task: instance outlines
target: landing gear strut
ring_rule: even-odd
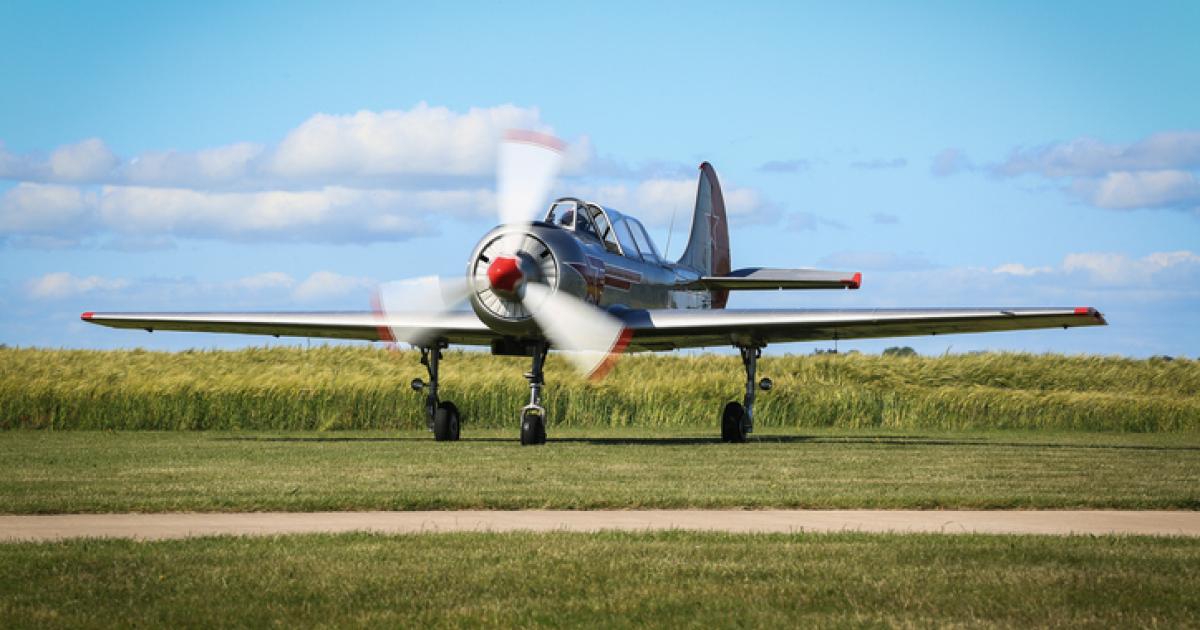
[[[539,342],[533,347],[531,371],[525,374],[530,386],[530,403],[521,410],[520,440],[522,445],[529,445],[544,444],[546,440],[545,419],[545,411],[541,404],[541,391],[544,381],[543,368],[548,348],[546,342]]]
[[[438,400],[438,385],[439,363],[442,357],[442,349],[448,346],[443,342],[437,342],[434,346],[421,348],[421,362],[428,369],[429,381],[426,387],[425,408],[428,428],[433,432],[435,441],[457,441],[460,436],[460,415],[458,409],[452,402]]]
[[[766,390],[771,388],[770,379],[765,379],[760,383],[755,383],[757,368],[757,361],[761,354],[761,346],[738,346],[746,376],[746,383],[744,401],[740,404],[734,401],[727,403],[724,408],[722,414],[721,428],[723,441],[738,443],[745,442],[747,434],[753,431],[753,409],[757,387]]]

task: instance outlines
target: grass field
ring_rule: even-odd
[[[1200,435],[1189,433],[1156,434],[993,432],[895,432],[861,429],[764,429],[746,445],[721,444],[712,430],[555,429],[546,447],[519,447],[514,426],[504,430],[469,430],[460,443],[436,443],[425,431],[252,434],[232,432],[184,432],[12,431],[0,433],[0,513],[421,509],[769,507],[844,508],[1095,508],[1200,509]]]
[[[375,346],[286,348],[170,353],[135,351],[75,351],[0,349],[0,428],[329,430],[334,429],[408,429],[423,426],[419,397],[406,386],[412,378],[426,376],[414,352],[390,352]],[[758,398],[759,426],[919,429],[1040,429],[1142,432],[1200,431],[1200,361],[1018,354],[982,354],[936,358],[907,358],[858,355],[765,357],[759,372],[774,379],[777,389]],[[605,382],[591,385],[574,376],[560,357],[552,356],[548,364],[547,404],[553,427],[713,427],[724,402],[741,398],[741,364],[734,356],[637,355],[623,358]],[[470,427],[510,427],[528,395],[522,373],[528,369],[527,360],[453,351],[443,363],[443,398],[456,401]]]
[[[748,535],[666,532],[642,534],[565,534],[313,535],[272,538],[212,538],[148,543],[84,540],[61,543],[0,545],[0,626],[131,627],[296,626],[463,626],[703,627],[945,626],[1186,627],[1200,619],[1200,543],[1187,539],[834,534]]]

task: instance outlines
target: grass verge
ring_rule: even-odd
[[[947,626],[965,625],[1103,627],[1192,626],[1200,615],[1200,542],[1166,538],[825,534],[755,535],[667,532],[580,534],[305,535],[274,538],[212,538],[146,543],[106,540],[0,545],[0,625],[8,627],[378,626],[444,627],[448,626],[719,627],[818,627],[856,625]]]
[[[712,434],[686,430],[558,429],[545,447],[519,447],[514,428],[506,430],[467,430],[461,443],[435,443],[427,432],[368,432],[249,434],[232,432],[75,432],[13,431],[0,433],[0,513],[34,513],[321,510],[709,508],[1061,508],[1200,509],[1200,434],[1116,434],[1016,432],[897,432],[862,430],[763,430],[746,445],[721,444]]]

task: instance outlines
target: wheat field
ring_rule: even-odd
[[[284,347],[180,352],[0,349],[0,428],[147,430],[293,430],[406,429],[422,427],[421,396],[408,387],[409,380],[426,375],[416,353],[371,346],[330,346],[313,348]],[[767,356],[760,361],[760,375],[772,377],[776,388],[757,397],[756,426],[916,429],[1041,429],[1134,432],[1171,432],[1200,430],[1200,361],[989,353],[938,357],[900,357],[867,355]],[[563,358],[552,355],[547,363],[545,399],[551,426],[594,427],[715,427],[722,404],[741,397],[742,371],[737,357],[717,354],[690,356],[645,354],[624,357],[605,381],[591,384],[574,375]],[[512,427],[529,393],[523,375],[529,359],[447,351],[442,364],[442,398],[457,403],[468,427]]]

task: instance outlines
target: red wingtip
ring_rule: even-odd
[[[90,312],[85,312],[81,314],[80,318],[84,321],[90,321],[94,316],[94,312],[88,311]]]
[[[1092,310],[1094,310],[1089,307],[1076,307],[1074,310],[1074,314],[1079,315],[1086,315],[1091,314]]]
[[[613,367],[632,339],[633,331],[628,328],[624,328],[608,354],[597,368],[588,376],[588,380],[596,382],[604,378]]]
[[[862,272],[856,272],[851,279],[846,279],[842,281],[847,289],[858,289],[861,287],[862,279]]]

